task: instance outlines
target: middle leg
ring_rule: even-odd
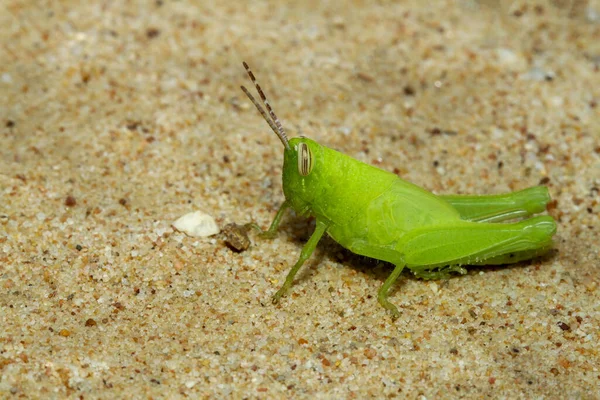
[[[364,240],[354,240],[349,244],[348,249],[355,253],[392,263],[396,266],[394,269],[379,289],[377,298],[380,305],[390,312],[393,319],[397,319],[399,317],[400,313],[397,307],[388,300],[390,290],[400,275],[405,266],[405,263],[401,255],[397,250],[383,246],[379,246],[371,244]]]

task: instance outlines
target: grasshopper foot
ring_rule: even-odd
[[[258,232],[258,236],[262,239],[272,239],[276,236],[274,235],[278,232],[275,229],[271,230],[271,229],[264,231],[262,229],[257,223],[253,222],[249,222],[243,226],[245,227],[243,228],[249,229],[253,229]]]
[[[271,299],[273,305],[274,303],[275,305],[280,303],[280,300],[282,296],[283,295],[279,293],[279,291],[274,295],[273,295]]]
[[[253,222],[251,222],[244,225],[244,228],[249,229],[253,229],[258,232],[258,236],[263,239],[273,239],[276,235],[276,230],[272,230],[270,229],[265,231],[257,224]]]
[[[272,297],[272,303],[275,304],[279,304],[281,297],[283,297],[286,293],[288,289],[288,287],[284,284]]]
[[[382,295],[378,296],[378,301],[384,308],[390,312],[391,316],[394,321],[400,316],[400,313],[397,307],[393,304],[387,300],[387,296],[380,296]]]
[[[276,236],[276,232],[272,232],[267,230],[268,231],[261,231],[261,233],[259,233],[259,237],[263,239],[272,239]]]
[[[245,229],[254,229],[260,235],[266,232],[267,231],[263,231],[261,227],[257,224],[254,222],[248,222],[250,223],[246,223],[244,226]]]

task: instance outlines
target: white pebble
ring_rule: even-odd
[[[525,79],[535,81],[539,81],[550,80],[554,78],[554,74],[552,71],[543,69],[544,68],[538,67],[537,66],[532,68],[522,76]]]
[[[592,6],[588,6],[586,9],[585,14],[586,12],[586,17],[589,22],[596,23],[600,22],[600,11],[596,10]]]
[[[501,129],[495,127],[493,129],[492,127],[492,132],[491,132],[493,140],[494,139],[498,139],[503,138],[504,134],[504,131]]]
[[[437,294],[439,290],[437,283],[433,282],[430,282],[429,285],[430,288],[434,294]]]
[[[185,383],[185,386],[189,389],[193,388],[196,384],[196,381],[194,381],[190,380]]]
[[[184,215],[178,219],[173,223],[173,227],[179,231],[183,232],[192,237],[208,237],[219,233],[220,231],[215,221],[211,216],[200,211],[196,211]]]
[[[348,127],[342,126],[344,127],[340,127],[339,130],[342,134],[346,136],[350,134],[351,133],[351,129]]]
[[[498,57],[499,61],[507,65],[510,64],[515,64],[519,61],[519,56],[513,51],[509,49],[505,48],[499,48],[496,50]]]
[[[561,107],[564,103],[564,101],[562,97],[558,96],[554,96],[550,97],[550,104],[551,104],[556,107]]]

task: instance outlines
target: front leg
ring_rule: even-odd
[[[319,241],[329,226],[328,224],[318,219],[317,218],[315,230],[303,248],[299,258],[295,265],[289,272],[282,287],[276,292],[272,299],[273,304],[278,303],[281,297],[289,290],[298,271],[303,264],[313,253]]]
[[[282,217],[284,213],[290,206],[288,202],[284,201],[281,205],[274,218],[268,230],[265,231],[260,228],[260,226],[253,222],[251,222],[245,225],[246,227],[250,227],[258,231],[260,236],[264,238],[270,239],[274,238],[277,230],[281,222]]]

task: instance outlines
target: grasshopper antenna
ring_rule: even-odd
[[[246,62],[243,62],[243,64],[261,99],[268,112],[268,114],[243,85],[241,88],[259,111],[265,120],[283,143],[286,150],[290,150],[288,139],[284,129],[279,119],[274,112],[264,93]]]
[[[286,137],[281,135],[276,126],[269,117],[265,111],[248,90],[242,85],[241,88],[248,97],[259,111],[265,120],[280,139],[286,148],[289,149],[289,145]]]

